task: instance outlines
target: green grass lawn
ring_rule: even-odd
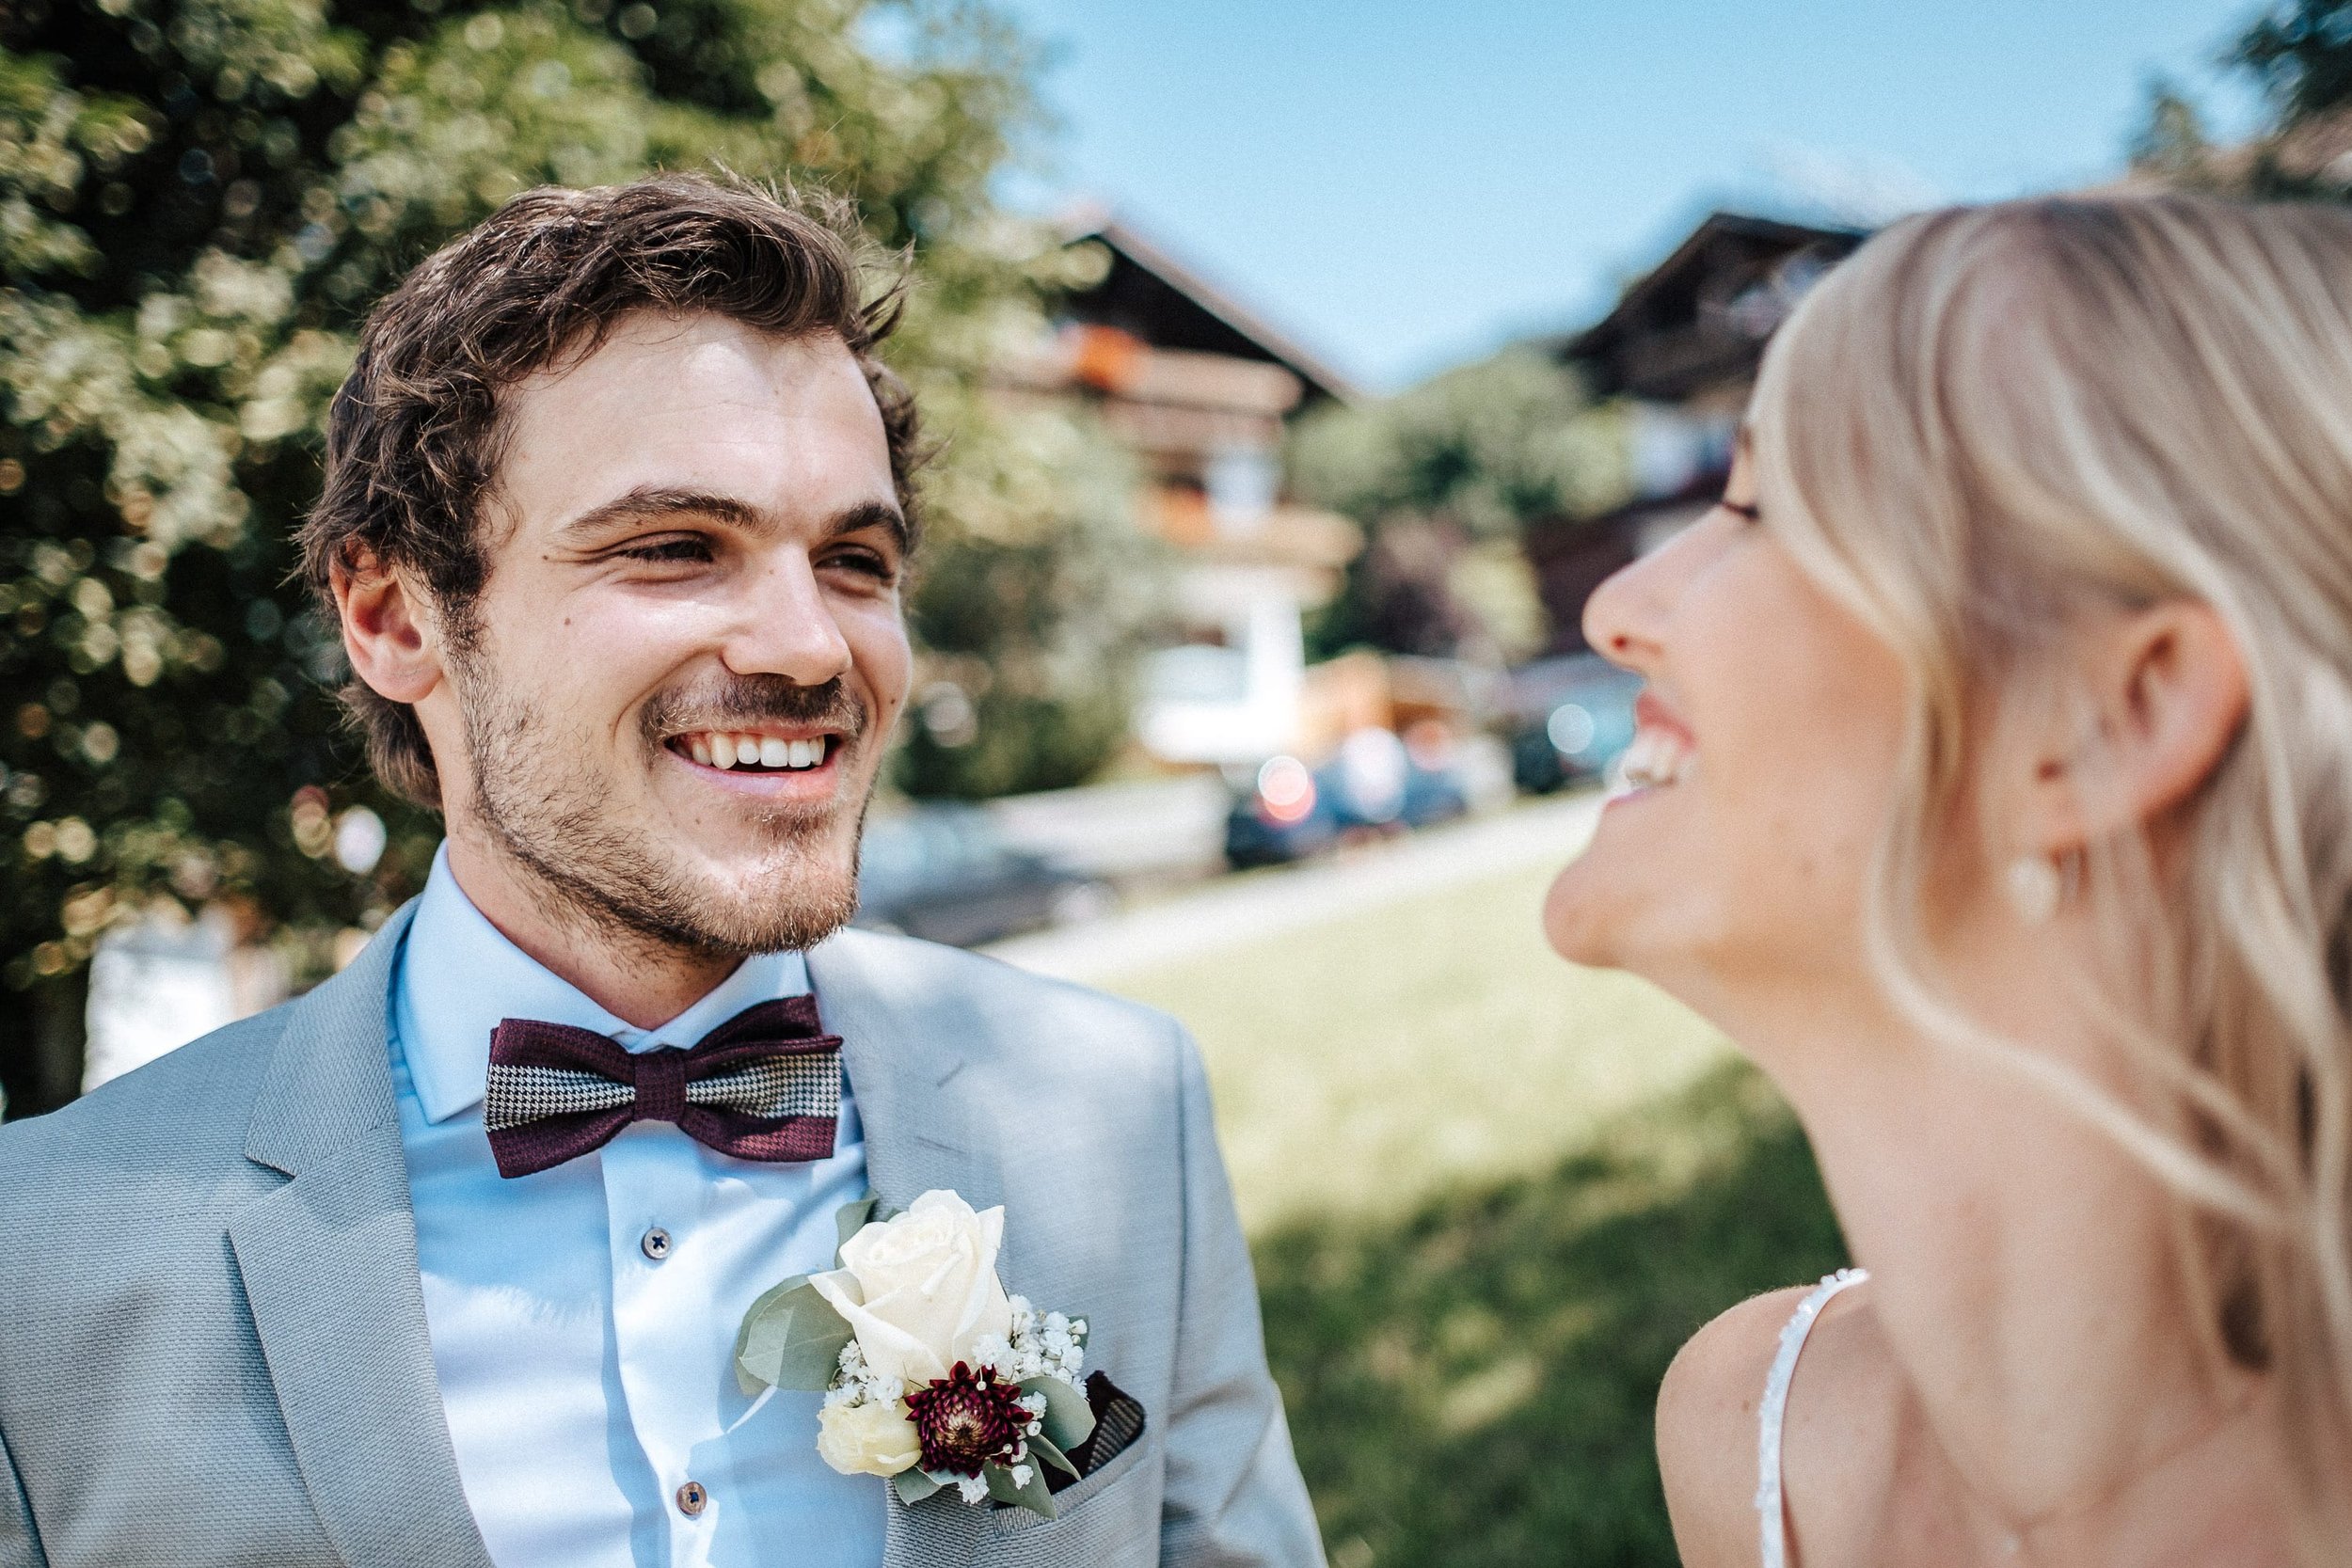
[[[1755,1291],[1820,1275],[1842,1260],[1841,1246],[1804,1142],[1778,1100],[1710,1028],[1638,981],[1568,968],[1542,944],[1535,911],[1551,868],[1530,870],[1355,915],[1251,948],[1111,982],[1113,989],[1176,1012],[1199,1036],[1216,1092],[1226,1149],[1259,1264],[1271,1356],[1336,1568],[1674,1563],[1649,1433],[1656,1386],[1676,1347],[1709,1315]]]

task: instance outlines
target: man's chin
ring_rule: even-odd
[[[707,876],[678,878],[680,889],[702,888],[699,894],[689,893],[688,908],[672,911],[706,934],[709,945],[727,952],[749,953],[807,948],[847,925],[857,910],[856,878],[851,863],[829,858],[782,865],[771,862],[753,867],[715,865]]]

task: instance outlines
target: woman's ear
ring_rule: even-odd
[[[343,642],[354,672],[364,684],[388,701],[414,706],[433,691],[443,676],[437,624],[428,600],[405,574],[386,565],[371,552],[361,550],[332,565],[331,585],[339,609]]]
[[[2059,855],[2118,832],[2146,829],[2194,796],[2215,771],[2243,724],[2249,699],[2243,657],[2220,615],[2209,604],[2183,598],[2116,615],[2087,632],[2074,650],[2074,684],[2089,700],[2088,735],[2079,726],[2048,734],[2033,759],[2034,776],[2021,849]]]

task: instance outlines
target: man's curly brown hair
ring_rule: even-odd
[[[534,372],[587,356],[631,311],[714,312],[786,340],[834,336],[857,358],[882,414],[898,501],[912,528],[919,426],[912,395],[873,352],[898,321],[904,272],[873,267],[843,206],[690,175],[668,175],[613,187],[529,190],[422,262],[369,314],[354,365],[330,405],[324,493],[300,531],[303,574],[327,616],[336,616],[332,575],[372,564],[408,572],[428,590],[446,630],[462,653],[475,629],[470,610],[489,574],[482,525],[501,457],[501,392]],[[433,756],[412,707],[387,700],[354,678],[341,693],[380,781],[408,800],[437,809],[441,790]]]

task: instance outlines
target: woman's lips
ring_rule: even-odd
[[[1684,782],[1695,768],[1696,754],[1679,735],[1668,730],[1640,730],[1625,753],[1621,765],[1626,783],[1636,789],[1674,785]]]
[[[1685,782],[1696,768],[1697,752],[1693,736],[1665,705],[1651,692],[1645,689],[1635,701],[1636,736],[1622,760],[1622,770],[1628,784],[1637,789],[1668,786]]]

